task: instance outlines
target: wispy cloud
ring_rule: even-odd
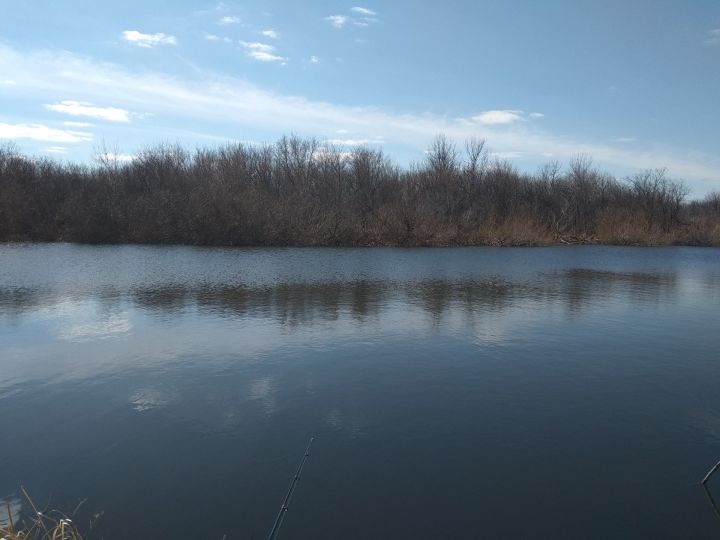
[[[58,146],[49,146],[44,148],[44,151],[49,153],[60,154],[65,154],[67,153],[67,149],[66,147]]]
[[[309,62],[315,64],[320,62],[320,58],[314,55],[310,57]]]
[[[615,139],[615,142],[624,143],[630,143],[635,142],[638,140],[634,137],[620,137]]]
[[[326,144],[334,146],[362,146],[376,144],[386,144],[382,139],[345,139],[335,138],[333,139],[327,139],[323,141]]]
[[[356,7],[351,7],[351,11],[358,14],[369,17],[373,17],[377,15],[378,14],[374,11],[364,7]]]
[[[223,16],[216,22],[220,25],[226,25],[239,24],[241,21],[240,17],[236,16]]]
[[[0,139],[22,140],[23,139],[47,142],[62,143],[70,144],[91,141],[93,137],[91,133],[86,132],[58,129],[41,124],[30,124],[24,123],[16,124],[0,123]]]
[[[87,122],[73,121],[64,121],[63,124],[64,125],[68,127],[73,127],[86,128],[91,126],[91,124]]]
[[[279,35],[278,32],[272,29],[268,29],[261,31],[261,35],[273,39],[278,39]]]
[[[262,42],[250,42],[240,41],[239,43],[245,48],[249,50],[256,50],[266,52],[272,52],[275,48],[273,45],[261,43]]]
[[[556,135],[538,127],[537,122],[483,123],[477,120],[478,116],[487,120],[485,113],[456,118],[425,113],[406,113],[370,106],[348,106],[279,94],[236,78],[222,77],[207,71],[192,81],[182,81],[170,75],[135,70],[69,53],[48,51],[22,52],[0,44],[0,73],[17,81],[18,87],[29,94],[81,92],[79,98],[90,101],[110,100],[119,106],[138,109],[171,118],[215,123],[219,126],[246,127],[280,134],[293,131],[303,134],[327,133],[342,129],[350,131],[357,140],[381,133],[389,144],[419,153],[437,133],[441,133],[460,141],[472,137],[485,138],[494,152],[521,152],[526,160],[550,155],[559,160],[569,159],[579,154],[592,155],[599,167],[620,167],[628,171],[666,166],[672,175],[690,180],[719,180],[720,176],[720,159],[686,149],[671,149],[658,145],[647,144],[641,149],[570,138],[567,134]],[[41,126],[35,130],[4,124],[0,131],[14,136],[52,137],[57,144],[91,139],[91,133],[78,135]]]
[[[174,36],[162,33],[148,34],[133,30],[127,30],[122,32],[122,36],[124,40],[145,48],[150,48],[159,45],[176,45],[177,41]]]
[[[493,158],[500,160],[511,160],[520,158],[523,156],[523,152],[514,151],[508,151],[504,152],[491,152],[490,155]]]
[[[705,42],[708,45],[720,45],[720,28],[716,28],[718,29],[713,29],[707,32]]]
[[[325,20],[329,22],[334,28],[340,29],[344,27],[347,23],[349,21],[349,17],[342,15],[331,15],[326,17],[325,16]]]
[[[247,56],[256,60],[264,62],[282,62],[287,59],[275,53],[275,46],[258,42],[251,42],[239,41],[240,45],[245,49]]]
[[[352,23],[356,26],[361,27],[367,27],[379,21],[375,18],[365,17],[355,21]]]
[[[112,162],[129,162],[135,159],[135,156],[127,154],[123,154],[110,152],[97,153],[95,158],[101,161]]]
[[[352,16],[344,15],[331,15],[325,18],[334,28],[341,29],[345,27],[348,23],[352,23],[354,26],[361,27],[367,27],[377,22],[376,12],[364,7],[354,7],[350,9]]]
[[[487,110],[471,118],[472,120],[477,123],[484,125],[507,125],[522,121],[525,117],[523,111],[513,110]]]
[[[214,34],[206,34],[205,37],[206,40],[216,42],[232,43],[232,42],[231,38],[218,36]]]
[[[130,114],[127,110],[115,107],[100,107],[88,102],[83,102],[68,100],[57,103],[44,105],[47,109],[72,116],[91,117],[112,122],[121,122],[126,123],[130,121]]]

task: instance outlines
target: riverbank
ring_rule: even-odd
[[[101,244],[169,244],[219,246],[349,246],[540,246],[560,244],[657,245],[720,245],[720,194],[711,194],[701,201],[688,201],[689,191],[661,169],[644,171],[622,181],[595,168],[589,158],[578,158],[565,167],[551,162],[532,176],[518,171],[508,161],[492,160],[482,141],[468,141],[464,155],[447,139],[439,137],[428,151],[424,162],[403,170],[379,151],[361,148],[348,152],[322,146],[317,140],[289,137],[267,147],[236,145],[191,151],[176,147],[161,147],[145,151],[126,163],[103,157],[93,167],[24,156],[9,147],[0,148],[0,241],[60,241]]]

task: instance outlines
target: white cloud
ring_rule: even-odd
[[[336,138],[334,139],[328,139],[324,141],[325,144],[337,146],[360,146],[372,144],[384,144],[384,141],[377,139],[340,139]]]
[[[225,25],[238,24],[242,21],[239,17],[235,16],[224,16],[218,20],[218,24],[221,25]]]
[[[319,63],[320,61],[320,59],[316,56],[312,55],[309,60],[311,64],[312,63]]]
[[[8,79],[4,79],[6,80],[0,80],[0,86],[14,86],[18,83],[16,81]]]
[[[508,151],[504,152],[491,152],[490,155],[492,157],[501,160],[506,160],[517,159],[523,156],[522,152],[514,151]]]
[[[370,24],[376,23],[378,19],[372,18],[367,18],[367,17],[353,22],[354,25],[363,28],[370,26]]]
[[[545,114],[536,112],[534,112],[527,115],[531,118],[536,119],[540,119],[545,117]]]
[[[58,146],[49,146],[44,148],[44,151],[50,153],[61,154],[65,154],[67,153],[67,149],[66,147]]]
[[[250,51],[246,54],[252,58],[259,61],[266,62],[285,62],[286,59],[283,57],[275,54],[262,51]]]
[[[716,28],[707,32],[705,43],[709,45],[720,45],[720,28]]]
[[[97,153],[95,158],[101,161],[120,162],[128,162],[134,160],[136,156],[126,154],[122,154],[110,152]]]
[[[80,116],[91,117],[112,122],[119,122],[126,123],[130,121],[129,115],[129,111],[120,108],[112,107],[101,107],[93,105],[92,103],[67,100],[58,103],[44,105],[47,109],[72,116]]]
[[[634,137],[621,137],[615,139],[615,142],[624,143],[630,143],[635,142],[638,140]]]
[[[177,42],[175,37],[171,35],[167,35],[163,33],[147,34],[134,30],[128,30],[122,32],[123,39],[129,42],[134,43],[141,47],[150,48],[160,44],[171,45],[175,45]]]
[[[312,159],[319,162],[325,159],[333,160],[338,157],[342,160],[350,160],[353,156],[353,152],[349,151],[345,151],[337,152],[335,148],[321,147],[313,153]]]
[[[69,121],[64,121],[63,124],[64,125],[68,127],[73,127],[86,128],[91,126],[91,124],[87,122]]]
[[[597,166],[622,168],[624,172],[666,166],[673,176],[690,180],[720,181],[720,160],[716,157],[685,149],[646,144],[642,150],[575,139],[553,134],[531,122],[519,122],[509,125],[483,124],[471,116],[455,118],[427,113],[406,113],[370,106],[348,106],[279,94],[242,80],[205,71],[191,81],[184,81],[166,74],[135,70],[69,53],[48,51],[22,52],[0,44],[0,73],[17,81],[18,87],[29,94],[78,92],[78,97],[89,101],[110,100],[119,106],[187,121],[215,122],[219,126],[232,126],[235,131],[244,127],[278,133],[318,134],[344,129],[351,131],[357,140],[382,132],[387,142],[418,153],[439,132],[459,141],[472,137],[484,138],[495,152],[522,152],[525,159],[542,159],[549,154],[559,160],[567,160],[579,154],[592,155]],[[91,133],[77,135],[54,129],[52,142],[91,140]],[[1,130],[16,137],[22,129],[4,125]],[[31,134],[47,136],[49,128],[41,126]]]
[[[340,29],[343,26],[349,21],[351,20],[353,25],[364,28],[370,26],[372,24],[377,22],[376,12],[368,8],[355,6],[351,8],[350,11],[360,18],[354,19],[343,16],[333,16],[342,18],[342,20],[338,20],[340,26],[332,24]]]
[[[92,133],[52,128],[42,124],[9,124],[0,122],[0,139],[22,140],[21,139],[70,144],[74,143],[87,142],[92,140]]]
[[[361,7],[353,7],[352,6],[351,11],[358,14],[370,17],[374,17],[378,14],[374,11],[367,8]]]
[[[240,41],[239,43],[245,48],[249,50],[255,50],[265,52],[271,52],[275,50],[275,47],[272,45],[259,42],[250,42]]]
[[[524,116],[522,111],[514,110],[489,110],[472,117],[473,121],[483,125],[503,125],[512,124],[523,120]]]
[[[279,35],[276,30],[270,29],[266,29],[261,32],[261,35],[272,39],[276,39],[280,36]]]
[[[276,54],[275,53],[275,46],[258,42],[251,42],[239,41],[240,45],[245,49],[247,56],[256,60],[266,62],[283,62],[287,59]]]
[[[349,19],[347,16],[341,15],[332,15],[324,18],[335,28],[340,29],[344,27],[347,23]]]
[[[221,41],[228,44],[232,43],[232,39],[228,37],[224,37],[218,36],[214,34],[206,34],[205,37],[206,40],[215,42],[219,42]]]

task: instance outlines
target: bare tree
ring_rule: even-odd
[[[31,240],[97,242],[131,242],[224,245],[420,245],[494,243],[545,243],[555,241],[681,242],[720,245],[720,194],[709,194],[704,200],[687,202],[688,190],[683,183],[670,179],[665,169],[643,171],[623,183],[597,170],[588,157],[579,156],[564,171],[558,162],[551,162],[532,175],[521,174],[509,161],[491,161],[484,140],[468,139],[462,156],[449,138],[440,135],[432,143],[424,162],[403,171],[378,150],[366,148],[346,149],[320,145],[317,140],[289,136],[272,145],[235,144],[189,152],[179,146],[163,145],[141,152],[130,163],[113,160],[106,147],[100,148],[98,161],[92,167],[23,156],[12,146],[0,146],[0,241]]]

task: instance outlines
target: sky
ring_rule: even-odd
[[[720,189],[720,0],[498,0],[420,0],[279,1],[123,0],[0,0],[0,144],[10,141],[25,153],[88,163],[103,153],[127,161],[143,149],[163,143],[208,147],[234,142],[268,144],[289,133],[312,137],[347,151],[359,145],[380,149],[404,166],[420,162],[435,135],[443,133],[462,147],[469,138],[484,138],[494,157],[509,161],[527,173],[552,160],[566,164],[576,156],[591,156],[597,167],[623,178],[647,168],[666,167],[673,178],[685,181],[695,197]]]

